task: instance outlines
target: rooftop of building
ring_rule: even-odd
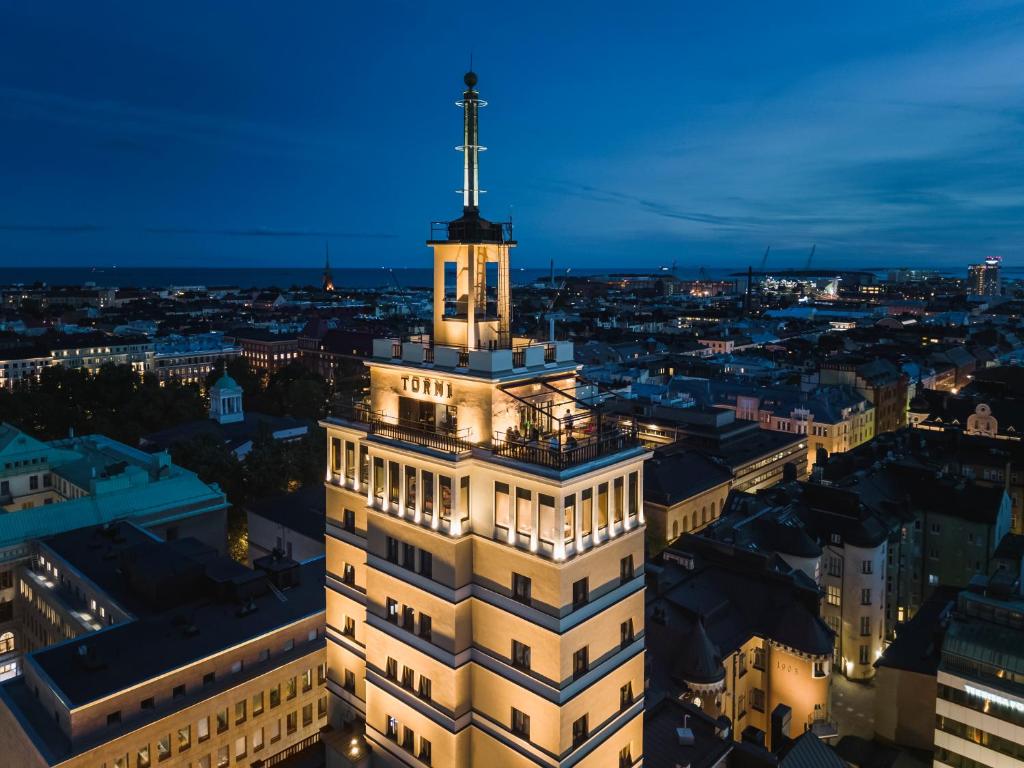
[[[732,478],[732,472],[720,463],[697,451],[655,451],[654,455],[644,465],[644,494],[645,500],[659,505],[670,506],[729,482]]]
[[[646,707],[644,713],[644,765],[650,768],[677,768],[682,765],[692,768],[711,768],[720,764],[721,760],[730,752],[733,743],[729,732],[720,733],[722,726],[696,706],[664,695],[654,703]],[[685,739],[691,743],[681,744],[678,732],[682,728],[689,728],[693,739]]]
[[[326,519],[326,496],[322,485],[310,485],[294,491],[277,495],[251,503],[247,508],[250,513],[257,515],[314,540],[322,540],[325,533]]]
[[[658,563],[648,564],[648,591],[647,652],[653,668],[652,680],[684,682],[693,669],[707,667],[713,660],[684,659],[679,652],[680,647],[698,647],[690,638],[693,632],[706,632],[709,643],[700,643],[699,647],[712,648],[718,659],[726,658],[753,637],[761,637],[810,655],[827,656],[833,648],[833,633],[818,615],[820,596],[818,586],[801,572],[793,569],[774,554],[749,551],[687,534],[666,550]]]
[[[182,516],[198,514],[227,506],[226,498],[218,488],[202,482],[196,474],[173,463],[166,453],[148,454],[101,435],[73,437],[47,442],[38,441],[9,425],[1,425],[0,430],[0,461],[5,462],[0,474],[16,474],[31,471],[34,465],[40,472],[49,471],[83,489],[87,495],[0,514],[0,547],[7,546],[69,530],[125,518],[146,518],[164,512]],[[16,467],[15,461],[30,460],[37,457],[38,463]]]
[[[927,675],[935,675],[940,661],[943,635],[959,590],[941,586],[936,588],[909,622],[902,623],[897,626],[895,639],[887,646],[881,656],[875,663],[876,668],[884,667]]]
[[[295,565],[296,585],[285,589],[273,588],[266,572],[247,568],[193,539],[165,542],[131,524],[123,522],[60,534],[44,541],[46,546],[133,615],[135,619],[30,654],[27,661],[42,670],[69,707],[77,707],[102,698],[323,611],[324,566],[322,557]]]

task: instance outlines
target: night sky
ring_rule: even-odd
[[[319,266],[327,239],[335,266],[426,265],[429,221],[459,216],[461,113],[455,106],[472,51],[482,97],[491,103],[481,115],[483,214],[492,219],[515,218],[518,266],[565,266],[756,265],[769,244],[775,264],[800,263],[815,242],[818,264],[951,266],[999,253],[1010,267],[1024,256],[1024,4],[1013,2],[700,2],[632,3],[484,2],[60,2],[0,0],[0,265],[184,265]]]

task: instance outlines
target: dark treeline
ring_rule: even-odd
[[[327,380],[295,363],[268,377],[251,370],[245,358],[237,358],[227,365],[227,372],[243,387],[246,412],[298,418],[310,422],[310,431],[303,440],[286,443],[274,440],[268,428],[260,428],[245,461],[211,435],[202,435],[175,445],[171,451],[174,462],[197,473],[203,481],[219,484],[234,507],[229,519],[231,553],[244,560],[245,541],[244,506],[253,500],[321,481],[326,460],[323,431],[314,423],[327,412],[333,394]],[[43,370],[39,381],[13,391],[0,390],[0,419],[40,439],[49,440],[75,435],[102,434],[135,447],[144,435],[187,422],[207,418],[208,403],[204,393],[224,371],[211,371],[202,389],[196,384],[181,384],[171,381],[162,386],[153,374],[136,372],[129,366],[106,365],[95,374],[54,366]]]

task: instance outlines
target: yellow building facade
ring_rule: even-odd
[[[463,216],[447,225],[430,244],[436,254],[433,340],[377,339],[370,362],[370,396],[352,412],[323,420],[328,442],[327,493],[327,566],[328,686],[332,693],[332,723],[360,722],[375,756],[385,764],[417,766],[631,766],[641,763],[644,674],[644,529],[642,464],[648,454],[634,435],[603,419],[577,384],[571,343],[512,339],[508,274],[511,229],[480,218],[476,202],[476,78],[469,72],[464,97],[467,188]],[[455,265],[454,301],[446,284],[446,263]],[[487,287],[488,263],[497,268],[496,290]]]

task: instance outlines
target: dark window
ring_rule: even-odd
[[[529,716],[516,708],[512,708],[511,713],[511,729],[513,733],[528,739],[530,735],[530,720]]]
[[[353,565],[345,562],[343,572],[343,582],[351,586],[355,584],[355,569]]]
[[[518,573],[512,573],[512,595],[514,599],[528,605],[531,603],[531,579]]]
[[[421,612],[419,620],[419,636],[429,641],[432,637],[432,621],[430,616],[422,613]]]
[[[345,670],[344,675],[344,682],[343,686],[347,691],[351,692],[355,692],[355,676],[352,670]]]
[[[107,726],[118,724],[121,722],[121,712],[119,711],[107,714]]]
[[[415,612],[413,608],[409,606],[403,606],[402,613],[402,627],[411,632],[415,630]]]
[[[419,678],[418,694],[422,699],[431,700],[431,680],[421,674]]]
[[[174,687],[172,693],[172,698],[177,699],[184,697],[186,693],[186,686],[182,684]]]
[[[418,757],[421,762],[429,766],[431,763],[431,743],[426,739],[421,736],[420,739],[420,747]]]
[[[577,679],[587,672],[589,668],[589,651],[587,646],[576,651],[573,656],[573,679]]]
[[[623,584],[633,579],[634,575],[634,564],[632,555],[628,555],[620,560],[620,583]]]
[[[621,623],[620,628],[620,644],[623,648],[633,642],[634,638],[633,619],[629,619]]]
[[[203,675],[203,686],[208,686],[213,685],[216,679],[216,675],[215,672],[210,672]]]
[[[410,570],[415,570],[415,560],[416,548],[412,545],[404,542],[402,550],[402,566]]]
[[[419,574],[427,578],[432,578],[432,553],[420,550],[420,555]]]
[[[588,715],[585,714],[573,722],[573,749],[584,743],[588,737],[589,733],[588,722]]]
[[[629,707],[633,702],[633,698],[632,683],[630,682],[620,687],[620,710],[623,710]]]
[[[512,665],[522,669],[530,669],[530,647],[516,640],[512,640]]]
[[[386,737],[397,741],[398,732],[397,719],[389,715],[386,719],[386,729],[385,733]]]
[[[343,529],[349,532],[355,532],[355,514],[353,510],[345,509],[343,512]]]
[[[142,710],[153,709],[154,707],[154,697],[149,697],[140,701],[140,707]]]
[[[408,726],[404,726],[403,730],[402,747],[411,752],[414,748],[415,738],[414,733]]]
[[[399,543],[395,538],[388,536],[386,540],[386,558],[389,562],[397,564],[399,561]]]
[[[578,608],[588,603],[589,599],[589,582],[588,578],[583,578],[573,583],[573,607]]]
[[[388,657],[386,661],[385,675],[389,680],[397,680],[397,660],[392,657]]]
[[[402,673],[401,685],[405,688],[411,690],[413,689],[415,676],[413,669],[404,665]]]
[[[398,624],[398,606],[397,601],[391,598],[386,598],[386,617],[388,621]]]

